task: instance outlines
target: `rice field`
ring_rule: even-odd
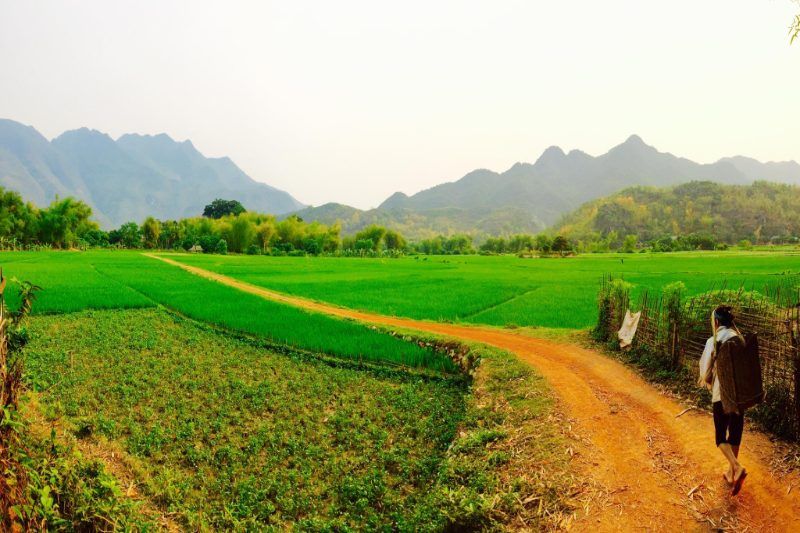
[[[110,524],[121,531],[163,529],[165,516],[183,530],[493,530],[515,515],[540,528],[570,513],[566,445],[552,423],[553,405],[547,384],[528,366],[509,354],[479,348],[484,361],[471,383],[444,356],[364,326],[272,302],[205,279],[136,252],[76,252],[0,253],[4,274],[41,285],[25,354],[30,406],[38,430],[31,433],[32,463],[58,500],[52,522],[67,530],[88,530]],[[800,256],[790,253],[725,253],[590,255],[560,259],[525,259],[514,257],[405,257],[397,260],[168,254],[171,258],[264,287],[368,311],[419,318],[499,325],[583,328],[593,324],[599,279],[605,274],[621,275],[639,290],[682,280],[690,292],[701,292],[724,281],[760,286],[788,279],[800,270]],[[510,453],[510,436],[522,433],[536,445],[522,455]],[[519,502],[534,492],[542,498],[537,514]],[[139,494],[130,498],[128,484],[135,484]]]
[[[455,372],[455,367],[449,359],[435,352],[370,329],[354,322],[336,319],[259,298],[192,275],[180,269],[134,252],[41,252],[20,255],[19,259],[8,253],[0,255],[6,276],[27,280],[41,286],[42,290],[34,308],[36,314],[66,313],[86,309],[122,309],[160,305],[193,319],[236,332],[261,338],[277,344],[360,361],[377,362]],[[9,291],[9,305],[13,305],[14,291]]]
[[[730,251],[659,254],[589,254],[566,258],[528,259],[511,256],[440,256],[387,259],[191,255],[169,255],[173,259],[220,273],[260,286],[358,309],[405,317],[498,325],[534,326],[554,328],[588,328],[596,319],[596,296],[601,276],[608,274],[621,276],[634,285],[634,295],[642,288],[660,288],[675,281],[683,281],[689,293],[699,293],[725,282],[732,286],[742,282],[756,288],[800,272],[800,255],[796,252],[751,252]]]

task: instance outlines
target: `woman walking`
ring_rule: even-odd
[[[719,377],[716,371],[716,356],[721,345],[740,335],[734,325],[734,319],[730,306],[719,306],[713,311],[712,318],[713,335],[708,339],[700,361],[700,385],[711,389],[713,414],[716,437],[716,444],[729,463],[729,468],[723,474],[724,478],[732,487],[731,495],[737,495],[747,474],[746,469],[739,463],[738,458],[744,424],[744,412],[726,413],[722,402]]]

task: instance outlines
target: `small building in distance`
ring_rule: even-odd
[[[203,252],[203,248],[198,244],[194,244],[188,251],[188,252],[193,253],[201,253]]]

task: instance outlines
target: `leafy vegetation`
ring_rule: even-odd
[[[55,199],[47,209],[39,209],[31,203],[26,203],[18,193],[0,188],[0,238],[4,247],[45,243],[58,248],[67,248],[77,245],[81,237],[98,230],[97,224],[90,220],[91,208],[83,202],[71,198]]]
[[[128,456],[147,501],[189,529],[257,529],[269,525],[281,528],[293,524],[303,529],[429,529],[430,525],[449,521],[438,506],[442,493],[429,490],[437,480],[446,452],[465,413],[463,380],[427,376],[386,369],[353,368],[293,352],[279,356],[255,343],[234,339],[159,310],[97,311],[37,318],[32,327],[33,341],[27,351],[30,381],[39,392],[42,413],[84,443],[114,448],[115,442]]]
[[[202,214],[205,217],[217,219],[231,215],[236,216],[245,212],[246,210],[238,200],[230,200],[216,199],[210,204],[206,205]]]
[[[710,182],[692,182],[671,188],[633,187],[608,197],[590,202],[562,220],[557,229],[580,243],[578,248],[590,251],[605,251],[621,248],[625,239],[631,236],[659,251],[714,249],[718,243],[733,244],[743,240],[758,244],[771,243],[775,244],[800,242],[800,189],[796,186],[757,182],[749,186],[722,185]]]

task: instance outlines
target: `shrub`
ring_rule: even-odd
[[[213,251],[217,254],[226,255],[228,251],[228,248],[227,243],[225,239],[220,239],[216,245]]]

